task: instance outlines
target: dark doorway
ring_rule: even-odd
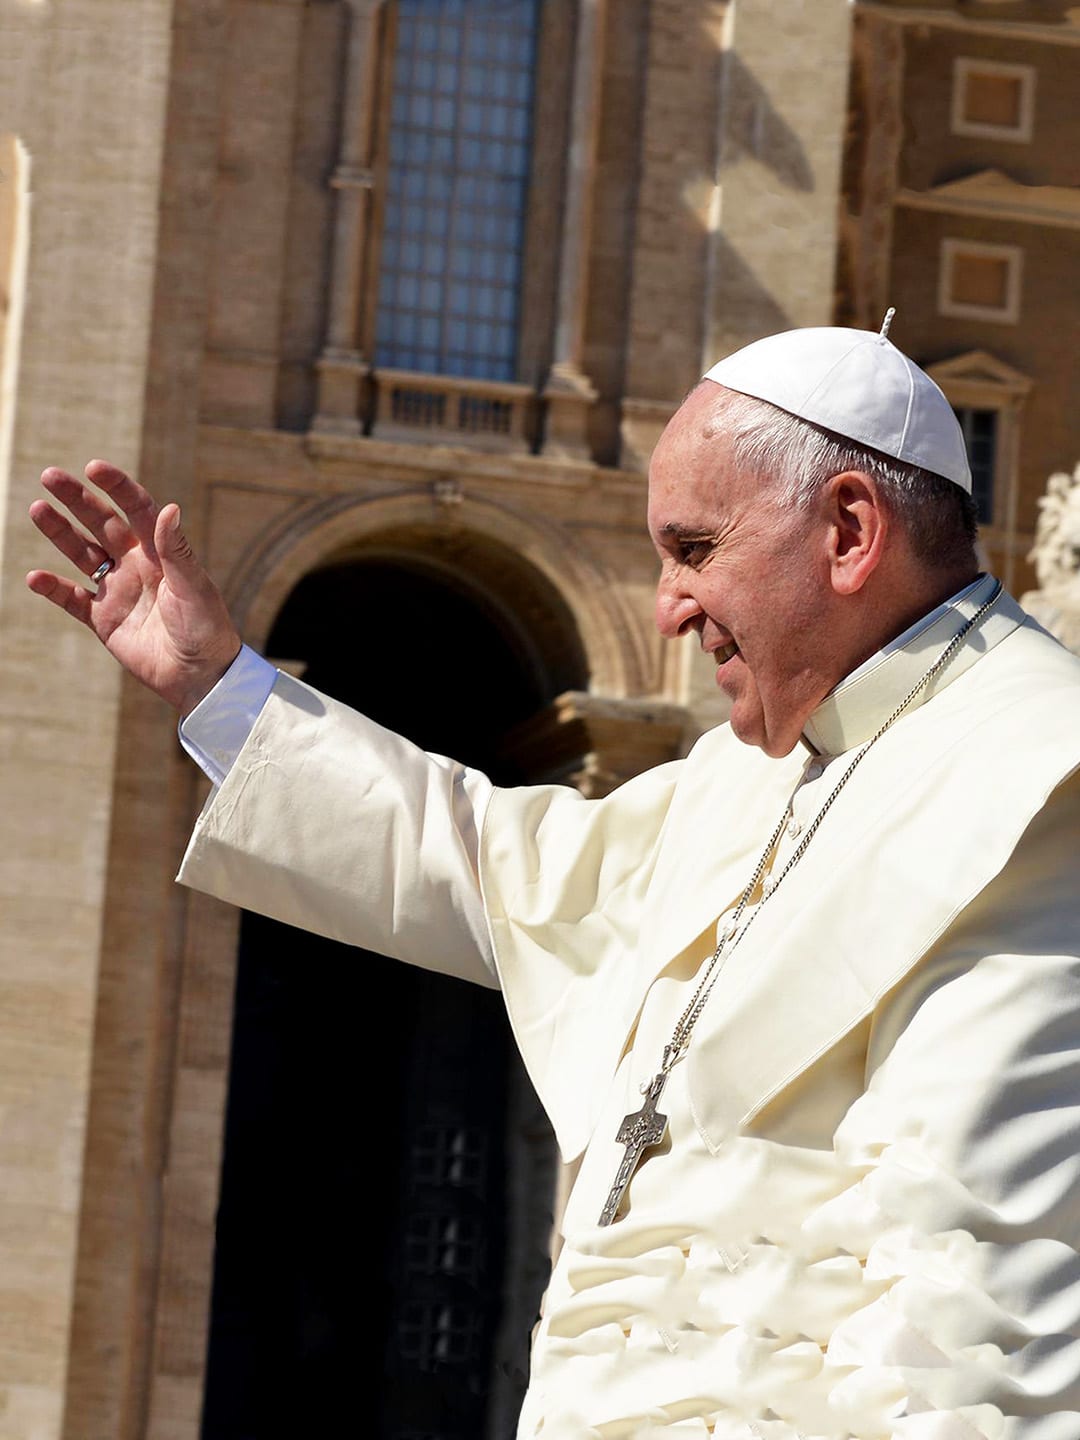
[[[476,1440],[488,1433],[493,1356],[504,1290],[508,1077],[517,1063],[498,994],[320,939],[247,914],[242,923],[202,1434],[203,1440],[292,1440],[301,1435],[377,1437],[381,1440]],[[548,598],[519,587],[514,608],[469,580],[462,566],[477,557],[433,554],[355,559],[312,573],[293,591],[269,639],[269,654],[305,664],[304,679],[423,745],[484,769],[502,784],[522,779],[499,753],[504,732],[587,678],[573,631],[548,607],[546,631],[567,634],[549,662],[538,652],[528,614]]]

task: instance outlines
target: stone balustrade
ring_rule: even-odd
[[[373,435],[379,439],[436,440],[483,449],[528,451],[533,448],[538,414],[536,392],[528,385],[379,368],[370,375],[374,390]]]

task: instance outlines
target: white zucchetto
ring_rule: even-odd
[[[971,494],[972,480],[963,435],[955,414],[941,389],[883,334],[840,327],[813,327],[787,331],[755,341],[719,361],[703,377],[740,393],[764,400],[791,414],[881,452],[947,478]]]

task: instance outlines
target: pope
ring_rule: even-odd
[[[665,636],[696,634],[731,702],[731,722],[704,735],[686,759],[650,771],[596,802],[556,785],[499,790],[481,774],[417,748],[269,666],[242,644],[219,593],[184,540],[178,511],[100,460],[80,479],[48,469],[42,483],[80,525],[37,500],[33,522],[97,589],[34,570],[27,584],[91,628],[122,664],[180,711],[182,742],[215,783],[181,866],[181,881],[297,926],[502,988],[515,1038],[568,1161],[580,1161],[534,1352],[519,1437],[707,1436],[730,1440],[1077,1440],[1080,1423],[1080,899],[1074,868],[1080,834],[1080,666],[977,567],[970,475],[959,428],[943,394],[883,333],[821,327],[767,337],[720,361],[689,396],[659,441],[650,470],[648,527],[660,558],[656,621]]]

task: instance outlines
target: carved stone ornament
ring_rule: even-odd
[[[432,495],[439,507],[453,507],[461,504],[464,499],[464,491],[460,480],[452,477],[435,480],[432,485]]]
[[[1035,539],[1029,558],[1034,564],[1040,587],[1021,596],[1021,604],[1033,617],[1075,653],[1080,654],[1080,463],[1072,473],[1058,472],[1050,476],[1045,494],[1040,500]]]

